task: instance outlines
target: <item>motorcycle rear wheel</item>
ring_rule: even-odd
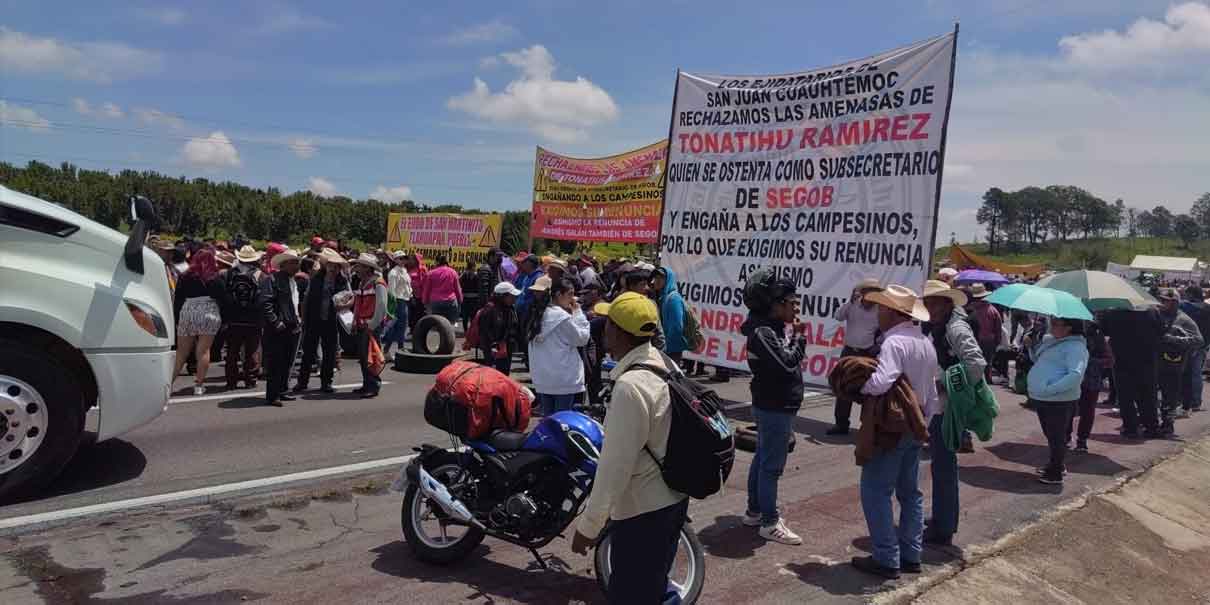
[[[428,563],[443,565],[451,564],[464,558],[483,541],[485,534],[477,528],[458,525],[447,525],[440,522],[445,516],[440,507],[422,494],[417,483],[409,483],[402,503],[401,522],[403,533],[410,548],[417,558]],[[448,488],[452,487],[462,472],[457,455],[451,452],[444,452],[433,456],[425,466],[425,470]],[[439,535],[432,535],[424,524],[437,521]],[[451,528],[465,531],[459,535],[450,535]]]
[[[681,529],[679,534],[677,556],[669,575],[670,584],[679,594],[684,605],[691,605],[696,602],[703,588],[705,576],[705,562],[703,548],[696,534],[687,522]],[[611,533],[606,533],[599,543],[594,556],[595,573],[602,592],[608,594],[608,587],[612,575],[611,556]]]

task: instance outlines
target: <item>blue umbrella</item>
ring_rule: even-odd
[[[989,302],[1013,309],[1041,314],[1059,318],[1092,321],[1092,314],[1080,299],[1068,293],[1057,290],[1025,284],[1011,284],[998,289],[985,299]]]
[[[994,285],[1007,284],[1010,280],[1001,274],[993,271],[974,269],[970,269],[960,272],[954,279],[955,283],[962,284],[985,283],[983,284]]]

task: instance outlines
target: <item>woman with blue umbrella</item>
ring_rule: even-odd
[[[1070,294],[1047,288],[1018,284],[1013,284],[1000,289],[988,298],[990,302],[1008,307],[1050,316],[1049,331],[1038,344],[1027,339],[1026,345],[1034,364],[1027,376],[1027,390],[1029,399],[1037,414],[1050,451],[1049,463],[1039,471],[1041,483],[1062,486],[1065,471],[1064,461],[1067,449],[1068,429],[1075,407],[1081,396],[1081,387],[1089,357],[1082,321],[1092,321],[1092,315],[1080,300]]]

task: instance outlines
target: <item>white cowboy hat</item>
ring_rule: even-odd
[[[347,261],[338,253],[330,248],[324,248],[319,255],[319,260],[324,263],[331,264],[347,264]]]
[[[548,267],[553,266],[558,267],[566,271],[569,267],[567,262],[560,258],[555,257],[548,263]]]
[[[293,260],[300,260],[299,256],[293,249],[286,248],[285,250],[279,253],[272,258],[271,261],[272,266],[276,269],[280,269],[281,265],[285,262]]]
[[[992,291],[988,289],[983,283],[975,283],[970,286],[970,297],[977,299],[981,299],[991,295]]]
[[[498,295],[510,295],[517,296],[521,295],[521,291],[515,287],[512,283],[506,282],[501,282],[496,285],[493,290],[493,294]]]
[[[957,276],[959,272],[955,269],[950,267],[944,267],[938,270],[938,276],[952,278]]]
[[[937,280],[929,280],[925,282],[922,298],[939,297],[947,298],[951,300],[955,306],[961,307],[967,305],[967,297],[962,291],[954,289],[944,282]]]
[[[371,253],[361,253],[358,257],[349,261],[353,264],[359,264],[371,267],[376,270],[380,269],[377,257]]]
[[[870,293],[865,295],[864,300],[880,305],[907,315],[919,321],[925,322],[929,321],[930,316],[922,301],[915,291],[903,286],[893,284],[887,286],[884,290]]]
[[[245,245],[236,252],[236,259],[242,263],[255,263],[261,260],[264,254],[263,252],[258,252],[250,245]]]

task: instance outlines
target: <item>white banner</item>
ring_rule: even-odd
[[[662,264],[675,270],[684,299],[699,315],[705,338],[704,347],[686,357],[725,367],[747,369],[745,339],[738,328],[748,313],[741,300],[746,275],[766,264],[797,283],[810,344],[802,366],[807,383],[823,386],[842,349],[844,328],[831,317],[861,278],[869,277],[922,290],[933,246],[956,32],[853,62],[794,74],[742,76],[679,73],[674,103],[660,251]]]

